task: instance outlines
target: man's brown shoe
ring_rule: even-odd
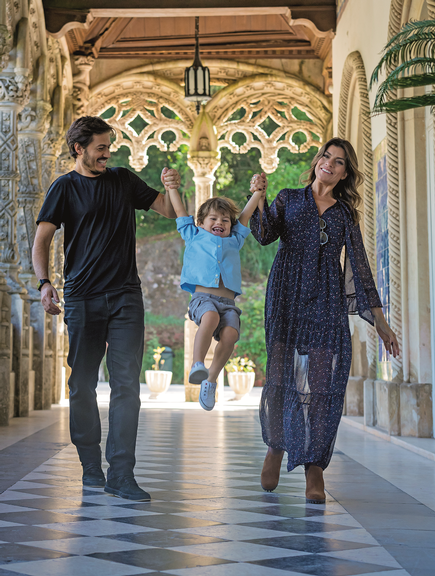
[[[283,459],[284,451],[274,449],[269,446],[263,465],[261,476],[261,485],[264,490],[270,492],[274,490],[278,486],[280,473],[281,464]]]
[[[326,499],[324,488],[323,471],[321,467],[311,464],[305,466],[306,486],[306,502],[313,504],[324,504]]]

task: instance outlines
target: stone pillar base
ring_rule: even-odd
[[[346,391],[345,402],[345,412],[347,416],[363,416],[364,412],[364,378],[359,376],[349,377]]]
[[[364,424],[367,426],[375,426],[376,422],[375,417],[375,403],[374,399],[375,395],[374,390],[374,379],[368,379],[364,381]]]
[[[374,384],[375,392],[375,410],[376,426],[385,431],[391,435],[400,435],[400,384],[382,380],[376,380]]]
[[[400,385],[400,413],[401,435],[406,436],[421,437],[428,438],[432,437],[433,425],[432,402],[432,384],[408,383],[404,383]]]

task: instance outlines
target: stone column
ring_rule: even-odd
[[[0,426],[8,425],[14,402],[14,375],[12,371],[12,336],[11,313],[11,297],[8,292],[8,287],[4,276],[2,273],[0,276]]]
[[[23,405],[17,409],[17,413],[28,413],[29,352],[29,335],[30,305],[27,292],[18,277],[19,267],[18,263],[19,255],[17,240],[17,213],[18,209],[17,190],[19,175],[17,163],[18,159],[17,116],[28,100],[30,88],[24,69],[15,68],[14,72],[4,72],[0,77],[0,270],[5,276],[11,299],[11,322],[13,329],[12,371],[15,375],[15,381],[17,390],[23,398]],[[11,394],[10,380],[0,382],[4,401],[6,396]],[[6,370],[1,371],[5,374]]]
[[[53,375],[53,349],[46,344],[53,342],[46,330],[51,325],[51,319],[47,318],[40,301],[40,294],[36,288],[37,279],[34,273],[31,255],[36,229],[36,219],[43,201],[45,192],[42,186],[42,152],[41,143],[44,136],[48,131],[50,123],[49,114],[52,108],[50,103],[46,99],[46,58],[44,54],[39,58],[37,67],[38,75],[36,89],[29,103],[21,112],[18,125],[19,157],[19,167],[21,178],[18,190],[18,240],[20,256],[21,271],[20,276],[28,291],[30,302],[30,321],[33,328],[33,366],[35,382],[34,399],[34,405],[29,409],[50,409],[52,401]],[[25,412],[23,407],[20,414]]]
[[[88,107],[89,101],[90,72],[95,62],[93,55],[74,55],[73,60],[78,72],[73,78],[74,87],[73,92],[73,111],[74,119],[86,115]]]
[[[195,206],[197,211],[202,203],[213,196],[213,186],[215,179],[214,173],[220,164],[218,152],[212,151],[194,151],[189,154],[188,164],[194,173],[194,180],[196,189],[195,194]]]
[[[64,139],[63,131],[64,97],[61,85],[57,86],[53,94],[53,105],[52,122],[42,141],[42,187],[45,194],[53,182],[60,174],[56,174],[56,162],[61,156]],[[52,382],[51,389],[51,403],[58,403],[62,396],[63,369],[64,359],[64,321],[63,306],[62,311],[58,316],[46,316],[45,323],[45,339],[46,361],[51,363]],[[61,302],[63,298],[63,228],[56,231],[53,240],[50,253],[50,278],[59,295]],[[47,359],[47,351],[51,356]]]
[[[56,370],[57,378],[60,377],[59,386],[55,392],[60,399],[64,392],[64,397],[68,398],[69,390],[67,384],[71,370],[67,363],[67,359],[69,348],[67,328],[63,321],[64,317],[63,313],[54,319],[57,344],[57,351]],[[63,274],[64,262],[64,229],[62,228],[56,232],[54,237],[53,260],[53,267],[54,273],[53,284],[58,292],[61,301],[63,297],[64,278]],[[55,165],[54,180],[74,169],[75,161],[71,157],[64,137],[59,141],[60,153],[56,159]],[[65,97],[65,127],[68,128],[72,120],[73,106],[71,98]],[[64,382],[64,390],[63,392],[60,385]],[[56,112],[56,104],[54,109]]]

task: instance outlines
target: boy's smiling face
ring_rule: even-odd
[[[225,213],[218,212],[212,209],[207,215],[202,223],[198,224],[198,226],[209,232],[214,235],[221,237],[228,237],[231,232],[231,219],[229,215]]]

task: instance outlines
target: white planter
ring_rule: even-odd
[[[172,375],[172,371],[154,370],[145,370],[145,377],[146,383],[151,392],[150,399],[155,399],[161,394],[167,391],[171,383]]]
[[[228,372],[227,375],[229,384],[231,388],[235,394],[235,400],[240,400],[246,395],[250,393],[254,385],[255,379],[255,372]]]

